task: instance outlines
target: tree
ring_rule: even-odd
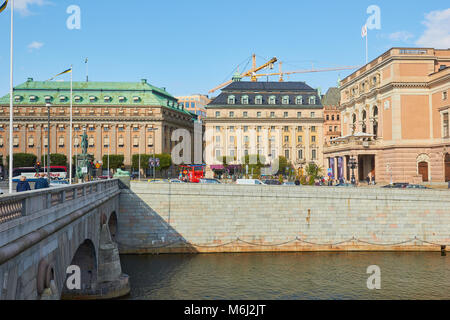
[[[50,166],[67,166],[67,156],[63,154],[50,154]],[[47,154],[41,156],[41,162],[42,166],[44,162],[44,156],[45,158],[45,162],[47,166]]]
[[[311,185],[311,180],[313,181],[312,184],[314,183],[314,180],[319,178],[322,177],[323,173],[323,169],[316,164],[315,163],[311,163],[307,165],[305,169],[306,174],[310,177],[310,183]]]
[[[248,165],[248,174],[252,174],[252,170],[253,171],[253,175],[257,175],[260,176],[261,174],[261,168],[264,167],[265,159],[266,158],[262,155],[247,155],[243,157],[242,156],[242,161],[244,168]]]
[[[275,161],[274,166],[278,165],[278,170],[277,174],[282,174],[282,175],[286,174],[286,168],[292,169],[290,168],[292,167],[289,161],[283,156],[279,156]]]
[[[138,168],[139,170],[139,157],[140,159],[140,168],[144,170],[144,171],[148,169],[149,167],[149,159],[153,157],[153,155],[144,154],[138,155],[140,154],[134,154],[132,157],[132,168],[137,170]]]
[[[115,169],[120,168],[123,166],[124,160],[124,155],[111,155],[110,153],[109,158],[109,165],[110,169],[117,170]],[[103,167],[107,168],[108,162],[108,155],[103,155],[102,159],[103,165]]]
[[[14,168],[23,167],[32,167],[36,164],[37,156],[33,154],[27,153],[14,153],[13,158],[13,166]],[[9,163],[9,155],[7,155],[7,163]]]

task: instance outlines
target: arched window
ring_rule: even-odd
[[[241,97],[241,104],[248,104],[249,102],[249,97],[246,95],[245,95]]]
[[[259,95],[255,97],[255,104],[260,105],[264,104],[263,103],[263,100],[261,95]]]
[[[367,114],[366,110],[363,110],[362,117],[362,132],[365,133],[367,132],[367,127],[366,122],[367,118]]]
[[[299,105],[303,104],[303,97],[301,96],[297,96],[296,99],[296,104]]]
[[[316,103],[316,97],[315,96],[311,96],[309,99],[309,104],[311,105],[315,105]]]
[[[378,107],[376,106],[374,106],[373,113],[373,133],[375,137],[373,138],[377,138],[378,134]]]
[[[354,134],[356,129],[356,123],[357,119],[356,114],[353,114],[352,117],[352,134]]]
[[[289,96],[283,96],[282,100],[282,104],[289,104]]]
[[[228,104],[235,104],[235,97],[234,95],[230,95],[229,97],[228,95]]]

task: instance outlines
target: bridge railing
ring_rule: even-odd
[[[0,224],[25,216],[31,215],[40,211],[59,205],[68,201],[75,201],[86,196],[101,193],[111,189],[119,189],[119,184],[118,179],[111,179],[109,180],[103,180],[67,186],[37,190],[11,194],[0,197]]]

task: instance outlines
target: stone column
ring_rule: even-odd
[[[291,130],[292,142],[291,140],[292,151],[291,162],[294,166],[295,168],[295,163],[297,159],[296,136],[296,128],[295,126],[291,126]]]
[[[268,126],[264,126],[263,129],[263,139],[264,151],[264,155],[266,160],[266,164],[268,164],[270,161],[269,156],[268,156],[271,152],[269,145],[269,128]]]
[[[50,146],[50,153],[52,154],[57,152],[57,124],[51,124],[51,129],[50,137],[51,141]]]
[[[110,129],[110,135],[109,133],[110,140],[110,150],[109,148],[110,154],[116,154],[117,142],[117,128],[116,124],[111,124]]]
[[[96,127],[95,134],[95,146],[96,144],[95,153],[95,158],[98,162],[99,161],[102,159],[102,152],[103,148],[102,141],[102,126],[99,124],[95,124],[95,129]]]
[[[310,130],[311,130],[310,126],[306,126],[308,127],[305,127],[304,146],[305,146],[304,151],[304,158],[306,161],[307,164],[310,160],[310,144],[311,146],[310,137]]]
[[[131,165],[131,152],[132,148],[131,133],[131,125],[133,124],[128,124],[126,125],[125,134],[125,139],[124,143],[125,147],[124,164],[127,165]]]

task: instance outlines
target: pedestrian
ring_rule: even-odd
[[[20,180],[17,185],[16,190],[18,192],[22,192],[31,190],[30,186],[28,182],[27,180],[26,182],[26,177],[21,175]]]
[[[376,185],[375,181],[375,177],[373,174],[371,179],[372,181],[372,185]]]
[[[43,173],[41,173],[39,178],[37,180],[35,184],[35,188],[36,190],[39,189],[49,188],[49,184],[47,179],[45,178],[45,174]]]

